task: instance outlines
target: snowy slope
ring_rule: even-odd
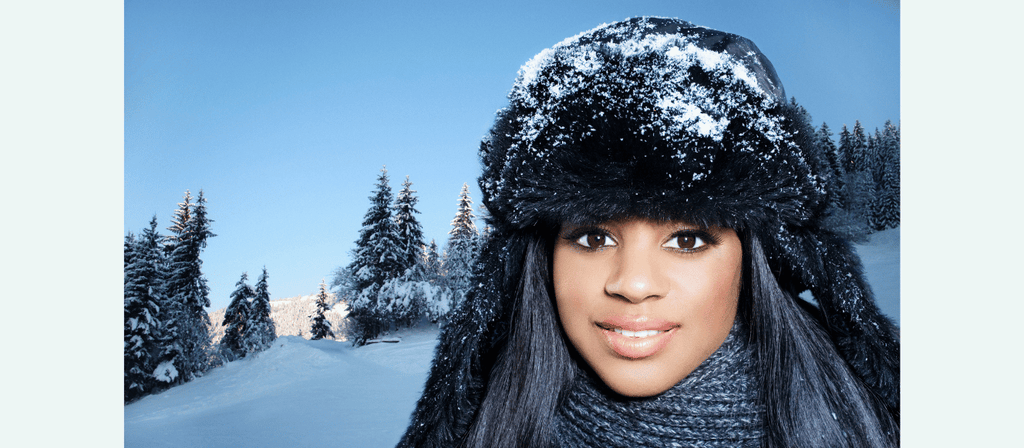
[[[376,344],[356,349],[348,343],[327,340],[309,341],[296,336],[280,337],[271,348],[254,359],[246,359],[225,365],[192,382],[143,399],[124,408],[125,447],[295,447],[346,446],[357,447],[394,446],[402,434],[422,386],[436,342],[437,332],[420,330],[406,333],[398,344]]]
[[[883,312],[894,320],[896,324],[900,325],[900,228],[874,233],[866,244],[856,246],[857,253],[861,258],[866,275],[874,293],[876,301]]]
[[[425,379],[436,342],[437,330],[412,330],[401,334],[402,342],[354,348],[348,343],[324,340],[311,342],[295,336],[280,337],[272,348],[255,358],[234,362],[213,370],[204,377],[124,407],[125,447],[321,447],[393,447],[401,437]],[[856,247],[882,310],[899,322],[899,229],[876,233],[868,243]]]

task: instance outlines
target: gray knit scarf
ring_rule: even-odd
[[[556,424],[558,444],[562,447],[758,447],[762,445],[764,408],[757,399],[757,387],[753,372],[753,353],[748,345],[745,331],[737,321],[723,345],[677,385],[656,397],[633,399],[614,394],[590,372],[580,373],[559,411]]]

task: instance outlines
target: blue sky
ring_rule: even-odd
[[[773,63],[788,92],[809,110],[816,125],[826,121],[834,131],[859,119],[870,130],[900,119],[900,18],[891,1],[761,1],[505,2],[495,5],[482,2],[345,1],[260,2],[144,2],[128,0],[124,5],[124,232],[140,232],[156,214],[163,234],[185,190],[205,191],[215,234],[203,256],[213,310],[224,306],[242,271],[253,277],[266,265],[273,298],[315,293],[320,281],[348,262],[378,171],[386,164],[395,192],[408,174],[419,197],[420,218],[427,240],[445,241],[462,183],[469,183],[473,199],[479,204],[477,148],[522,64],[538,52],[570,36],[604,23],[639,15],[674,17],[751,38]]]

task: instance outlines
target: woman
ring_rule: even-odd
[[[596,28],[545,50],[524,66],[481,151],[484,167],[480,182],[493,230],[477,266],[477,285],[443,333],[426,386],[400,446],[681,446],[866,447],[899,445],[899,348],[896,328],[876,308],[856,256],[846,242],[821,225],[827,196],[816,155],[800,144],[801,117],[789,103],[772,65],[748,39],[671,19],[638,18]],[[818,307],[797,297],[809,289]]]

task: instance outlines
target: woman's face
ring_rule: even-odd
[[[554,248],[553,277],[558,314],[569,340],[606,385],[622,395],[638,397],[656,395],[669,389],[683,379],[722,344],[732,327],[736,314],[741,281],[742,249],[736,232],[726,228],[704,229],[679,221],[622,220],[591,226],[564,225]]]

